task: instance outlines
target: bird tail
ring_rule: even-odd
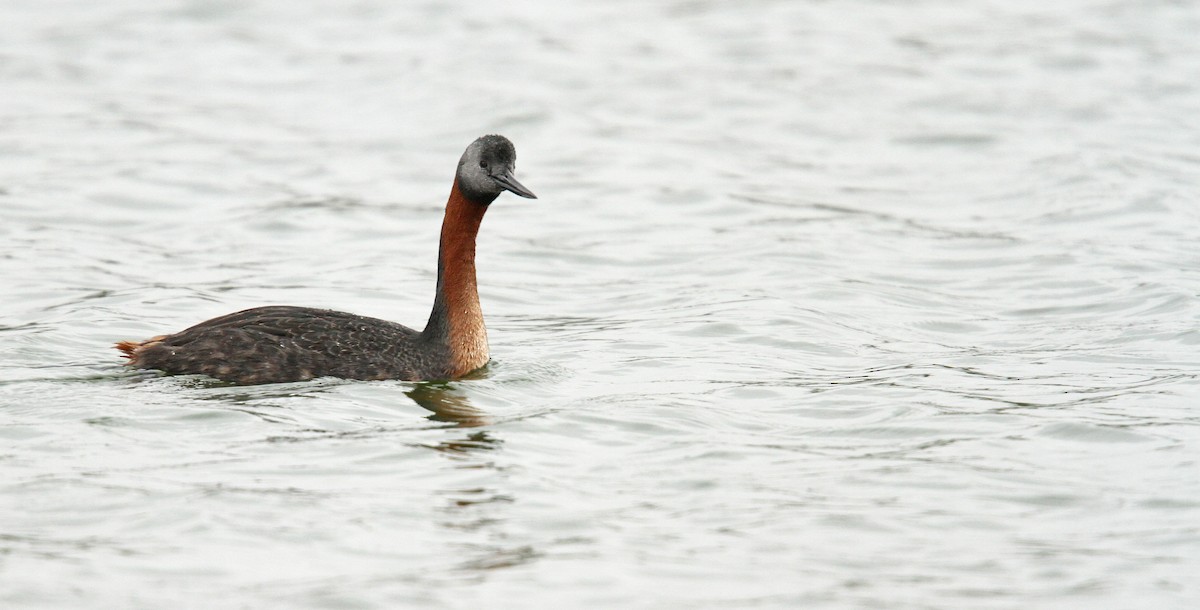
[[[135,355],[135,351],[143,345],[141,342],[131,341],[121,341],[115,344],[115,348],[124,353],[124,357],[132,359]]]

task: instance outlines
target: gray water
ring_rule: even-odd
[[[0,608],[1188,608],[1200,603],[1200,180],[1200,6],[1191,1],[639,2],[6,2],[0,13]],[[491,207],[479,242],[480,286],[494,360],[481,378],[441,384],[330,380],[247,388],[125,370],[111,343],[179,330],[209,317],[265,303],[330,307],[421,326],[432,300],[437,231],[457,156],[478,134],[505,133],[518,145],[518,176],[540,200],[503,196]]]

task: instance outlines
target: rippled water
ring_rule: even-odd
[[[242,607],[977,608],[988,607],[1187,608],[1199,603],[1200,543],[1200,204],[1200,6],[1188,1],[487,3],[287,2],[47,3],[19,0],[0,7],[0,280],[0,607]],[[480,284],[495,359],[484,377],[441,385],[338,380],[242,388],[124,371],[111,342],[168,332],[241,307],[277,303],[331,307],[421,325],[432,298],[437,225],[458,154],[477,134],[504,132],[519,147],[519,176],[541,200],[499,199],[480,236]]]

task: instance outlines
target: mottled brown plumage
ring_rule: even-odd
[[[437,292],[427,326],[420,332],[393,322],[330,310],[287,306],[272,306],[249,309],[208,320],[182,331],[140,342],[124,341],[115,344],[129,359],[128,365],[176,374],[203,374],[239,385],[299,381],[325,376],[369,380],[387,379],[418,380],[459,378],[485,365],[489,358],[486,331],[478,299],[475,266],[475,241],[483,217],[493,200],[505,189],[529,199],[536,197],[512,177],[516,149],[502,136],[483,136],[471,144],[461,157],[448,201],[440,239]]]

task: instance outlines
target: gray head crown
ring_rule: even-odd
[[[515,146],[506,138],[499,135],[486,135],[477,139],[466,149],[459,162],[456,176],[460,189],[467,198],[480,203],[489,204],[503,191],[507,190],[522,197],[537,198],[534,194],[518,182],[513,175],[516,157]]]

